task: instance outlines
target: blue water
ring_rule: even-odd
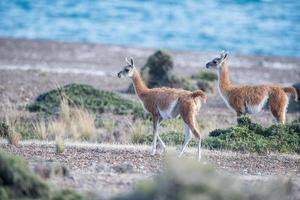
[[[207,51],[219,51],[224,49],[234,53],[260,55],[274,55],[300,57],[300,0],[293,0],[282,1],[278,0],[269,1],[249,0],[205,0],[201,1],[191,0],[146,1],[134,0],[128,1],[122,0],[118,1],[110,0],[68,0],[0,0],[0,37],[8,37],[37,39],[45,39],[65,41],[93,42],[111,44],[127,45],[139,47],[145,47],[166,48],[180,50]]]

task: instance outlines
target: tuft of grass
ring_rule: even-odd
[[[8,136],[9,132],[9,126],[4,122],[0,122],[0,137],[2,137],[6,138]]]
[[[76,139],[85,140],[96,140],[96,129],[95,122],[96,116],[84,108],[80,106],[75,107],[71,107],[65,97],[61,99],[60,108],[60,112],[58,117],[50,119],[47,126],[40,123],[34,126],[38,133],[41,132],[47,135],[51,135],[62,140],[66,138],[73,139],[78,140]]]
[[[112,119],[106,119],[102,120],[102,126],[106,131],[108,134],[112,134],[115,126],[116,124],[116,122]]]
[[[43,119],[38,121],[33,124],[33,131],[35,136],[36,134],[36,137],[40,140],[46,140],[48,137],[48,132],[45,120],[44,121]]]
[[[22,137],[20,136],[22,135],[17,132],[15,131],[17,130],[13,129],[9,131],[7,139],[10,144],[17,146]]]
[[[60,137],[60,138],[64,138],[65,134],[66,136],[67,129],[66,125],[63,120],[57,119],[53,119],[49,121],[48,128],[48,132],[49,134],[54,136],[55,138]]]
[[[78,107],[74,109],[71,116],[71,124],[69,125],[71,130],[73,130],[73,135],[75,135],[75,138],[79,138],[83,140],[95,140],[96,138],[96,129],[95,122],[96,116],[88,111],[81,107]]]
[[[66,102],[63,102],[63,105],[68,105],[72,107],[76,107],[81,106],[89,111],[93,112],[96,114],[100,114],[109,112],[122,115],[128,114],[132,114],[136,118],[146,118],[146,115],[143,110],[140,104],[125,98],[118,94],[113,92],[98,90],[89,85],[79,84],[73,83],[50,91],[41,95],[37,97],[35,101],[27,107],[30,112],[43,112],[49,114],[56,114],[61,110],[66,113],[69,111],[67,107],[61,107],[61,103],[65,96]]]
[[[198,199],[215,200],[217,199],[222,200],[237,200],[241,199],[246,200],[281,200],[290,198],[291,189],[291,185],[288,180],[275,180],[267,182],[258,182],[254,184],[250,184],[228,175],[217,173],[215,169],[211,166],[202,164],[194,160],[170,159],[165,161],[165,167],[163,171],[153,179],[140,182],[136,188],[131,193],[122,195],[118,197],[112,198],[115,200],[137,200],[160,199],[166,199],[179,200],[183,199],[188,200]]]
[[[57,137],[55,140],[55,152],[58,154],[60,154],[64,153],[65,149],[65,147],[63,139],[61,137]]]
[[[4,124],[6,124],[8,128],[8,131],[5,133],[8,135],[5,135],[9,143],[13,145],[17,145],[19,142],[21,138],[21,135],[19,131],[23,129],[24,124],[21,122],[20,113],[16,106],[11,104],[9,104],[4,107],[4,114],[5,112],[4,120]]]
[[[149,129],[149,125],[147,125],[147,120],[146,122],[139,120],[137,120],[131,125],[130,130],[131,133],[130,138],[130,142],[134,144],[142,144],[146,143],[147,139],[147,137],[151,136],[153,134],[149,134],[149,131],[152,131]]]
[[[295,121],[291,123],[284,124],[275,124],[269,127],[265,128],[258,124],[253,122],[247,117],[243,117],[238,119],[238,125],[234,126],[224,129],[217,129],[211,132],[209,137],[204,140],[203,146],[210,149],[219,149],[236,151],[247,152],[267,153],[269,152],[292,153],[300,153],[300,125],[299,121]]]
[[[215,73],[211,72],[200,72],[200,73],[192,75],[191,78],[194,79],[198,80],[199,79],[206,81],[210,81],[209,82],[218,80],[218,76]]]
[[[182,119],[178,118],[175,119],[165,120],[161,122],[160,126],[163,127],[163,128],[168,130],[182,132],[183,130],[183,124]]]

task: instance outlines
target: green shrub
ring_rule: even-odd
[[[4,151],[0,151],[0,189],[1,199],[6,196],[11,198],[22,197],[32,198],[49,197],[49,189],[47,185],[38,177],[33,174],[28,167],[26,162],[19,158],[6,153]]]
[[[72,106],[82,106],[86,109],[90,111],[94,112],[98,114],[109,112],[122,115],[125,114],[133,114],[137,118],[144,118],[145,116],[144,110],[142,108],[139,104],[128,99],[124,98],[117,94],[113,92],[98,90],[89,85],[77,84],[73,83],[50,91],[37,97],[33,103],[28,106],[29,111],[34,112],[41,111],[50,114],[54,114],[59,112],[60,104],[62,97],[64,96],[68,99],[68,103]]]
[[[196,80],[200,79],[206,81],[213,81],[218,80],[218,76],[215,73],[211,72],[200,72],[202,73],[195,74],[191,76],[192,79],[196,79]]]
[[[210,133],[210,137],[206,138],[203,142],[203,146],[210,149],[218,149],[238,151],[247,152],[252,152],[265,153],[269,152],[294,153],[300,153],[300,124],[297,120],[291,123],[284,124],[276,124],[269,127],[265,128],[258,124],[254,123],[247,117],[243,117],[238,119],[238,125],[224,129],[219,129],[215,130]]]
[[[204,91],[205,92],[212,92],[214,91],[213,87],[211,83],[205,80],[198,80],[196,84],[197,84],[198,89],[200,89]]]
[[[6,123],[2,122],[0,122],[0,137],[4,137],[4,138],[8,137],[9,133],[9,127]]]
[[[61,200],[80,200],[84,198],[75,192],[68,190],[62,190],[60,191],[51,189],[41,178],[35,175],[29,168],[26,162],[22,159],[16,156],[10,154],[4,151],[0,150],[0,200],[19,199],[26,199]]]

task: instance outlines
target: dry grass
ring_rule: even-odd
[[[62,139],[68,138],[69,139],[74,139],[87,140],[91,141],[96,139],[95,115],[89,112],[85,109],[83,107],[79,107],[73,108],[69,106],[68,101],[64,96],[61,101],[60,108],[60,114],[58,118],[50,120],[48,127],[48,132],[53,135],[57,138],[58,137]]]
[[[108,134],[112,134],[114,129],[116,125],[114,120],[112,119],[105,119],[107,120],[103,120],[103,128],[105,129]]]
[[[60,154],[64,152],[65,148],[64,141],[61,137],[58,136],[55,140],[55,149],[56,153]]]
[[[8,105],[2,105],[3,113],[5,113],[4,120],[5,124],[7,124],[9,128],[9,133],[8,131],[7,139],[10,144],[17,145],[19,142],[21,138],[21,135],[18,130],[20,130],[20,129],[22,125],[20,118],[20,116],[22,116],[16,106],[10,103],[6,104]]]
[[[40,140],[44,140],[48,139],[48,132],[45,120],[40,120],[36,122],[33,125],[33,129],[34,133],[37,137]]]
[[[163,127],[171,131],[183,132],[183,120],[178,118],[174,119],[166,120],[162,121],[161,126],[162,127]]]
[[[134,144],[144,144],[146,141],[147,136],[150,132],[150,126],[145,123],[148,123],[141,120],[136,120],[130,127],[130,131],[131,133],[130,138],[130,142]]]
[[[10,144],[17,146],[19,142],[21,139],[21,134],[18,133],[15,129],[11,129],[9,132],[8,136],[7,138]]]
[[[82,107],[78,107],[74,109],[71,116],[70,115],[71,120],[71,124],[69,126],[70,130],[72,130],[72,134],[76,137],[74,138],[79,138],[83,140],[95,140],[96,138],[96,131],[95,120],[96,116],[93,114],[89,112]]]
[[[63,120],[58,119],[54,119],[50,121],[48,125],[48,129],[47,132],[51,135],[52,135],[56,138],[61,137],[59,138],[64,138],[67,132],[66,125]]]

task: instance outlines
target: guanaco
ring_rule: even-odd
[[[206,102],[207,96],[203,91],[199,90],[193,92],[181,89],[170,88],[164,87],[151,89],[147,87],[142,79],[140,74],[138,70],[134,64],[134,60],[131,58],[129,62],[127,58],[125,60],[127,64],[122,71],[117,74],[120,79],[122,76],[131,78],[134,86],[135,92],[142,104],[144,108],[151,116],[153,124],[153,142],[152,155],[156,155],[157,138],[162,146],[164,150],[166,150],[166,146],[162,139],[157,131],[159,123],[165,119],[170,119],[175,118],[180,115],[184,122],[184,133],[185,137],[182,149],[179,155],[180,158],[184,152],[184,151],[190,140],[192,133],[198,141],[198,159],[201,160],[201,137],[198,128],[196,119],[196,115],[200,108],[202,104],[202,102]]]
[[[242,115],[249,114],[253,114],[257,113],[261,111],[269,106],[272,114],[279,123],[285,123],[286,117],[286,112],[288,104],[289,99],[287,94],[291,94],[296,102],[298,100],[298,96],[297,92],[295,88],[291,86],[287,87],[283,87],[274,85],[232,85],[229,76],[229,68],[227,62],[228,54],[223,51],[220,57],[215,58],[211,61],[206,64],[206,68],[211,69],[217,70],[218,74],[218,85],[219,93],[229,109],[235,111],[238,117]]]

